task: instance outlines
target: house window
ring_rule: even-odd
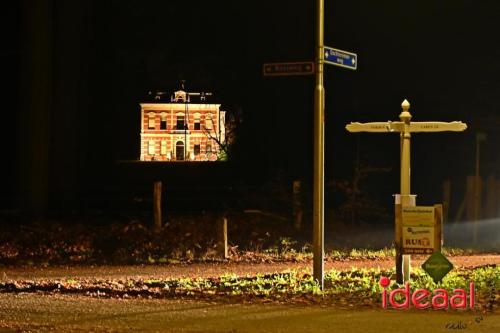
[[[200,130],[201,128],[200,119],[200,115],[199,113],[195,113],[194,118],[194,130]]]
[[[167,128],[167,122],[166,118],[165,120],[162,119],[160,123],[160,129],[162,130],[166,130]]]
[[[185,119],[184,115],[178,115],[176,121],[176,128],[179,129],[185,129]]]
[[[155,114],[153,113],[149,113],[148,120],[148,128],[151,129],[155,129]]]
[[[200,144],[195,144],[194,147],[194,155],[197,156],[200,154]]]
[[[205,129],[212,129],[212,117],[210,113],[208,113],[207,115],[206,113],[205,120]]]
[[[167,142],[165,141],[161,141],[161,155],[167,155]]]
[[[160,125],[160,129],[162,130],[166,130],[167,128],[167,115],[164,113],[162,113],[161,116]]]
[[[150,140],[148,143],[148,154],[150,155],[154,155],[155,153],[155,142],[154,140]]]
[[[212,151],[212,147],[210,143],[207,143],[206,146],[206,153],[211,153]]]

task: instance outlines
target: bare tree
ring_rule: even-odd
[[[214,130],[214,119],[212,118],[205,120],[211,123],[209,128],[206,127],[206,123],[202,126],[203,132],[207,138],[215,142],[218,146],[218,156],[219,160],[227,160],[231,155],[231,150],[236,140],[236,135],[237,129],[243,120],[241,108],[233,112],[224,112],[222,117],[219,119],[215,119],[220,122],[217,127],[217,131]]]

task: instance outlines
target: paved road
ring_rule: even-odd
[[[89,278],[96,277],[104,279],[112,278],[116,279],[135,278],[133,279],[193,277],[217,277],[229,273],[234,273],[241,276],[263,273],[281,272],[287,269],[305,269],[310,270],[312,266],[312,261],[301,263],[264,263],[260,264],[240,263],[220,263],[177,265],[149,265],[113,266],[51,267],[0,267],[0,280],[14,280],[27,279],[32,280],[49,278],[54,279],[61,279],[70,277]],[[376,268],[385,269],[394,267],[394,261],[391,257],[379,260],[356,260],[327,262],[325,266],[327,270],[334,268],[338,270],[348,270],[353,267],[364,268]],[[471,256],[457,256],[448,258],[457,267],[467,267],[494,264],[500,265],[500,255],[475,255]],[[412,262],[412,267],[419,267],[427,257],[415,256]]]
[[[210,303],[206,302],[174,300],[114,299],[98,299],[81,296],[26,294],[0,294],[0,332],[43,332],[47,331],[58,332],[224,332],[312,332],[316,333],[327,332],[383,332],[387,333],[396,332],[485,332],[489,333],[500,332],[500,314],[487,314],[482,316],[469,312],[420,311],[416,310],[403,311],[376,309],[358,310],[316,306],[301,306],[253,304],[249,305]],[[467,329],[457,330],[446,328],[446,324],[467,325]]]

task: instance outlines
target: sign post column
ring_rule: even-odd
[[[396,255],[395,259],[396,275],[396,279],[398,283],[408,282],[410,273],[410,255],[404,255],[403,232],[403,206],[402,202],[405,201],[406,202],[405,207],[416,207],[416,195],[407,195],[405,200],[400,194],[396,194],[395,196],[395,247]],[[404,280],[406,276],[408,280]]]
[[[323,84],[324,48],[324,0],[317,0],[317,39],[316,62],[316,75],[314,97],[314,162],[313,219],[313,274],[314,278],[319,284],[321,289],[323,289],[324,283],[324,277],[323,273],[324,267],[324,174],[324,106],[325,92]]]
[[[324,0],[316,0],[316,53],[315,62],[294,62],[272,63],[264,64],[263,71],[264,76],[306,75],[311,74],[315,70],[314,111],[314,137],[313,135],[314,149],[313,204],[313,275],[322,290],[324,283],[324,150],[325,102],[324,75],[324,63],[356,70],[357,66],[357,54],[324,46]]]
[[[410,165],[410,142],[411,138],[410,129],[411,114],[409,112],[410,103],[405,99],[402,104],[402,111],[399,117],[403,127],[400,134],[401,148],[400,193],[401,197],[401,203],[402,207],[411,205],[410,198],[410,172],[411,174]],[[399,234],[399,246],[396,246],[396,261],[397,277],[398,283],[409,281],[410,275],[410,255],[402,255],[402,224],[396,227],[399,229],[397,234]]]

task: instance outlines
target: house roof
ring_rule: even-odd
[[[206,104],[215,104],[216,102],[212,92],[204,91],[189,91],[179,90],[175,91],[171,94],[164,91],[157,90],[155,91],[149,91],[144,101],[144,102],[149,103],[179,103]]]

